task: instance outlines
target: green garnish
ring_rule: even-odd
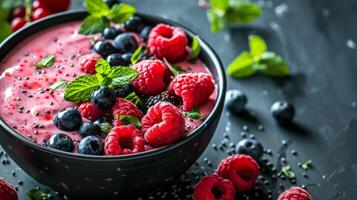
[[[144,104],[140,97],[134,92],[131,92],[130,94],[125,97],[125,99],[126,99],[134,103],[137,107],[142,108],[144,107]]]
[[[281,170],[283,174],[284,173],[289,179],[294,179],[295,177],[295,173],[292,171],[290,166],[284,166],[284,168],[283,166]]]
[[[199,43],[199,39],[198,36],[195,36],[193,39],[191,46],[191,56],[190,61],[193,62],[197,59],[201,51],[201,47]]]
[[[141,46],[137,48],[133,54],[130,59],[132,64],[134,65],[135,64],[145,55],[147,51],[145,47]]]
[[[182,67],[170,63],[164,58],[165,63],[166,63],[170,70],[173,76],[177,76],[181,74],[188,73],[183,69],[182,68]]]
[[[56,57],[51,55],[49,56],[48,56],[35,63],[35,66],[38,68],[47,68],[53,66],[54,62],[55,64],[56,58]]]
[[[33,189],[29,190],[26,194],[31,200],[40,200],[49,199],[51,196],[51,194],[43,192],[37,189]]]
[[[302,166],[303,169],[306,170],[311,169],[313,167],[312,162],[312,160],[309,160],[305,162]]]
[[[245,51],[240,54],[228,67],[227,72],[230,75],[235,78],[243,78],[251,76],[258,72],[265,75],[269,76],[280,77],[287,76],[289,73],[289,69],[287,65],[280,56],[272,52],[267,51],[267,46],[264,40],[260,36],[254,35],[250,35],[249,40],[249,44],[250,50],[249,52]]]
[[[56,91],[64,88],[68,85],[68,82],[61,80],[51,85],[50,88],[51,89]]]
[[[124,116],[120,116],[119,119],[124,125],[127,125],[132,124],[136,126],[137,127],[141,127],[142,125],[139,118],[129,115],[122,115]]]
[[[197,108],[193,108],[190,112],[184,112],[184,116],[185,116],[192,119],[201,119],[202,117],[200,112]]]

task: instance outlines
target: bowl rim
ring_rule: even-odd
[[[187,136],[182,140],[170,145],[139,153],[127,155],[108,156],[88,155],[62,151],[50,148],[32,141],[12,128],[0,117],[0,126],[6,130],[12,136],[30,146],[40,151],[48,153],[58,157],[64,157],[74,159],[96,161],[118,161],[142,159],[143,158],[158,155],[176,148],[190,141],[204,130],[208,123],[212,123],[220,108],[224,104],[226,87],[226,80],[225,71],[222,63],[217,54],[209,44],[199,36],[199,42],[202,50],[206,52],[211,60],[217,71],[217,75],[216,80],[218,80],[217,86],[217,96],[215,104],[211,112],[203,122]],[[83,10],[72,10],[49,16],[25,26],[11,35],[0,44],[0,51],[8,43],[26,30],[35,28],[42,24],[57,18],[73,15],[87,14],[87,12]],[[177,22],[161,17],[138,12],[135,14],[143,17],[144,21],[146,18],[163,23],[183,28],[186,34],[191,38],[197,34],[185,26]],[[25,39],[46,29],[42,29],[38,32],[31,33],[24,38]],[[54,26],[64,23],[67,23],[71,21],[56,23]],[[11,50],[6,53],[8,53],[16,47],[16,44]]]

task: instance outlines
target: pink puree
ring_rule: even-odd
[[[55,26],[46,30],[36,34],[25,40],[9,53],[7,57],[0,62],[0,70],[1,74],[0,79],[0,117],[10,126],[17,130],[17,132],[25,136],[31,140],[41,144],[45,143],[52,134],[63,132],[55,127],[52,120],[54,115],[61,110],[68,107],[72,107],[76,105],[63,99],[63,91],[53,91],[48,87],[60,80],[70,81],[83,73],[78,65],[80,57],[92,53],[91,48],[91,37],[79,35],[77,33],[80,22],[72,22]],[[209,72],[204,64],[199,60],[194,64],[183,62],[177,64],[183,68],[190,72]],[[51,68],[36,69],[34,63],[49,55],[56,55],[56,62]],[[200,108],[201,113],[207,117],[214,105],[216,94],[213,94],[207,103]],[[188,131],[190,131],[203,122],[199,120],[192,120],[186,119]],[[76,141],[80,141],[80,136],[75,131],[68,134]]]

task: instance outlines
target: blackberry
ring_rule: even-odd
[[[175,96],[169,95],[167,91],[165,91],[158,95],[154,96],[150,96],[146,102],[145,107],[147,109],[148,109],[152,106],[159,102],[167,102],[171,103],[176,106],[178,106],[182,104],[182,100],[179,97]]]

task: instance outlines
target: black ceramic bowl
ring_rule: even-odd
[[[226,81],[223,67],[219,59],[213,50],[204,40],[199,41],[202,48],[200,59],[204,61],[213,75],[217,85],[217,101],[211,113],[204,123],[185,139],[172,145],[140,154],[133,155],[112,157],[79,155],[59,151],[42,146],[31,141],[19,134],[0,119],[0,142],[2,146],[13,160],[26,172],[36,180],[50,187],[59,192],[66,194],[75,199],[97,199],[126,198],[153,191],[161,185],[170,182],[183,173],[193,164],[204,151],[211,139],[216,129],[223,108],[226,86]],[[32,24],[14,34],[0,45],[0,61],[4,58],[15,46],[31,35],[52,26],[62,23],[83,19],[87,14],[83,11],[73,11],[55,15]],[[190,39],[195,35],[192,31],[177,23],[157,17],[139,14],[146,22],[153,25],[161,22],[181,27],[185,30]]]

